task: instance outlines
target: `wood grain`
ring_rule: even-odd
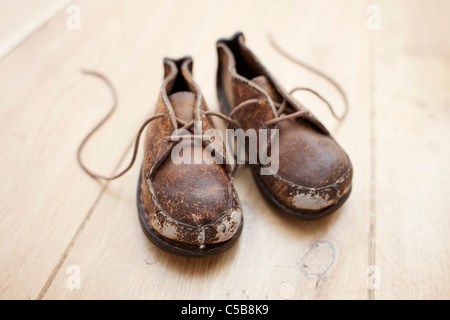
[[[448,212],[450,201],[448,195],[450,173],[449,169],[450,157],[448,137],[450,133],[450,39],[445,33],[450,7],[448,2],[438,2],[429,7],[420,1],[387,2],[380,2],[383,18],[383,27],[373,34],[374,67],[375,149],[376,219],[375,223],[376,253],[375,263],[379,268],[381,278],[380,289],[375,291],[375,298],[386,299],[408,298],[413,299],[449,299],[450,272],[450,240],[449,236],[450,220]]]
[[[23,0],[7,1],[9,0],[2,0],[0,3],[0,10],[2,17],[0,21],[0,59],[9,53],[30,35],[44,26],[46,22],[52,18],[57,14],[71,2],[71,0],[61,0],[57,1],[53,0],[41,0],[37,1]]]
[[[65,9],[53,17],[43,13],[53,5],[34,4],[27,7],[34,13],[17,24],[9,17],[27,3],[23,0],[0,11],[2,24],[10,27],[6,37],[0,32],[0,48],[7,46],[38,16],[46,26],[27,33],[28,37],[0,61],[0,175],[3,181],[0,188],[0,299],[379,299],[450,298],[448,215],[449,167],[449,73],[450,41],[446,34],[448,3],[436,0],[432,5],[422,1],[377,1],[382,18],[380,31],[366,28],[368,1],[201,1],[129,1],[81,0],[73,2],[82,10],[81,30],[67,30]],[[162,78],[162,58],[192,55],[194,59],[194,76],[212,110],[218,110],[215,88],[216,55],[215,40],[230,36],[237,30],[243,30],[248,44],[287,89],[297,86],[311,87],[323,94],[339,112],[343,110],[342,98],[333,86],[322,78],[282,57],[269,45],[268,33],[290,54],[326,72],[342,85],[349,99],[350,111],[345,121],[338,125],[318,99],[303,93],[294,94],[323,121],[350,156],[355,169],[352,195],[341,210],[320,221],[296,221],[279,213],[260,193],[248,168],[240,168],[235,177],[235,185],[244,208],[244,229],[238,244],[225,254],[203,259],[188,259],[167,254],[149,243],[139,226],[135,200],[139,163],[122,178],[106,184],[91,179],[76,165],[76,150],[83,137],[108,110],[112,101],[107,88],[97,79],[80,74],[80,68],[92,69],[106,74],[118,91],[119,103],[117,112],[88,144],[83,155],[89,167],[103,174],[110,174],[125,166],[130,156],[130,147],[140,123],[153,112]],[[70,287],[74,265],[80,272],[80,289]]]
[[[235,179],[235,184],[244,206],[245,218],[243,234],[237,246],[223,255],[200,260],[175,257],[151,246],[141,232],[136,217],[135,192],[138,167],[120,181],[113,181],[93,211],[89,221],[43,297],[47,299],[60,298],[77,298],[126,297],[138,299],[191,298],[275,299],[296,298],[365,298],[367,294],[366,281],[368,216],[360,213],[368,211],[368,170],[359,170],[355,177],[354,193],[346,206],[332,217],[316,222],[295,221],[282,215],[262,197],[248,169],[241,169]],[[250,45],[270,66],[288,87],[305,83],[314,87],[319,86],[340,104],[339,97],[326,82],[287,61],[280,61],[280,55],[270,48],[264,30],[272,31],[282,45],[295,52],[308,42],[308,49],[303,51],[304,58],[325,68],[345,84],[352,101],[361,107],[353,109],[345,124],[339,130],[318,101],[313,101],[313,107],[328,120],[337,137],[347,148],[357,168],[365,168],[369,158],[369,126],[360,126],[362,121],[368,123],[368,84],[368,71],[361,70],[359,64],[348,64],[346,68],[354,70],[346,75],[341,74],[340,65],[324,54],[330,47],[311,37],[309,33],[298,32],[285,33],[280,23],[271,23],[272,12],[262,5],[244,20],[233,14],[233,5],[229,3],[218,10],[217,3],[204,11],[205,19],[216,12],[216,26],[228,23],[230,30],[213,29],[205,31],[195,15],[181,15],[176,18],[188,30],[186,34],[202,34],[206,41],[193,49],[196,79],[203,89],[212,109],[217,107],[214,90],[215,39],[232,34],[241,24]],[[368,58],[368,43],[365,29],[360,27],[364,22],[364,14],[360,20],[348,19],[358,11],[364,12],[364,6],[349,8],[348,16],[334,22],[341,27],[335,35],[353,49],[354,59]],[[82,273],[82,284],[80,290],[68,290],[66,284],[69,275],[65,272],[72,265],[78,265]],[[307,14],[300,8],[287,7],[278,12],[278,17],[292,23],[297,22],[300,15]],[[360,33],[349,40],[344,36],[348,31],[360,28]],[[182,45],[184,35],[172,34],[171,41]],[[254,16],[268,23],[264,26],[253,24]],[[321,20],[333,19],[333,12],[324,13]],[[318,27],[317,33],[326,33],[329,26]],[[355,129],[360,133],[357,140],[351,134]],[[341,63],[352,61],[348,56]],[[318,58],[314,55],[319,52],[323,54]],[[322,9],[329,5],[322,2]],[[352,21],[342,25],[341,21]]]

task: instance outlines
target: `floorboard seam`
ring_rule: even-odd
[[[88,211],[85,217],[69,243],[61,257],[44,285],[41,290],[36,300],[42,300],[46,293],[48,289],[51,285],[54,279],[60,270],[63,264],[67,258],[76,242],[90,219],[97,205],[105,192],[108,188],[110,181],[108,181],[104,185],[99,194]],[[122,164],[134,143],[134,138],[129,144],[126,149],[123,155],[114,169],[113,172],[117,172],[121,164]]]
[[[56,17],[62,12],[69,6],[75,2],[76,1],[71,1],[64,7],[59,10],[49,17],[33,30],[29,32],[28,33],[28,34],[21,39],[4,53],[0,55],[0,61],[1,61],[6,58],[11,54],[29,39],[44,28],[48,23]]]
[[[376,227],[376,129],[375,124],[376,120],[375,105],[375,73],[374,69],[375,67],[373,35],[374,30],[369,30],[369,106],[370,114],[369,118],[370,142],[370,179],[369,222],[369,248],[368,267],[367,272],[373,272],[372,268],[376,265],[376,241],[375,237]],[[375,289],[367,283],[368,293],[368,300],[375,300]]]

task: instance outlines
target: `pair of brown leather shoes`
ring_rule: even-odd
[[[211,141],[201,137],[214,127],[211,117],[218,114],[209,111],[201,92],[192,75],[192,58],[186,57],[178,60],[164,59],[165,74],[156,108],[156,113],[148,127],[145,140],[145,154],[138,186],[137,199],[140,221],[144,231],[151,241],[165,250],[176,254],[190,256],[204,256],[221,252],[229,248],[239,237],[243,223],[243,215],[238,197],[233,187],[231,166],[202,157]],[[217,45],[218,59],[217,82],[217,93],[224,118],[232,118],[234,127],[238,126],[244,130],[254,129],[259,139],[260,129],[278,129],[278,171],[273,174],[260,175],[261,168],[268,166],[260,161],[251,165],[256,180],[263,194],[284,212],[301,219],[316,219],[336,211],[347,199],[351,190],[352,166],[348,156],[319,121],[283,89],[252,52],[246,47],[242,33],[238,33],[231,38],[218,40]],[[174,162],[171,155],[176,147],[177,154],[191,152],[193,163]],[[201,125],[201,133],[193,131],[193,123]],[[189,144],[190,149],[180,147],[180,143]],[[173,135],[182,131],[185,133],[174,135],[181,139],[172,139]],[[225,155],[219,153],[219,158],[225,159]]]

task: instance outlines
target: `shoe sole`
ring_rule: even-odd
[[[339,209],[346,201],[350,195],[352,188],[352,186],[335,204],[318,211],[304,210],[295,210],[287,206],[279,201],[268,188],[263,181],[256,171],[256,166],[251,165],[252,172],[255,180],[259,188],[265,197],[273,204],[280,209],[284,213],[288,215],[297,219],[304,220],[316,220],[327,216],[333,213]]]
[[[180,244],[174,241],[165,238],[159,235],[151,226],[148,220],[148,216],[145,210],[143,209],[141,201],[141,189],[142,175],[140,174],[138,179],[137,196],[137,202],[138,214],[141,227],[144,233],[151,242],[159,248],[172,254],[188,257],[203,257],[221,253],[231,248],[238,239],[241,233],[243,224],[242,219],[238,230],[233,237],[225,242],[211,245],[205,245],[205,248],[201,249],[195,246]]]
[[[268,188],[262,180],[258,173],[256,171],[256,165],[250,165],[255,180],[259,188],[267,199],[284,213],[288,215],[297,219],[306,220],[314,220],[322,218],[327,216],[333,213],[341,207],[345,202],[348,198],[351,192],[352,188],[351,186],[345,195],[338,200],[338,202],[333,205],[322,210],[313,212],[310,210],[295,210],[285,205],[278,200]],[[224,93],[218,86],[217,91],[220,108],[222,113],[229,115],[231,110]]]

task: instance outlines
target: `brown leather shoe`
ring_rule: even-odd
[[[279,171],[272,175],[260,175],[261,163],[251,165],[256,180],[263,193],[276,205],[284,211],[298,218],[313,219],[325,216],[337,210],[346,200],[350,194],[352,181],[352,166],[349,158],[345,152],[336,142],[324,126],[305,108],[283,89],[252,52],[245,46],[243,33],[238,33],[231,38],[218,40],[217,44],[218,60],[217,83],[217,92],[222,112],[238,121],[243,130],[277,128],[279,129]]]
[[[204,256],[221,252],[229,248],[238,239],[243,223],[240,203],[233,186],[230,166],[225,164],[207,164],[204,159],[198,164],[177,164],[172,161],[171,153],[174,147],[186,140],[182,138],[179,143],[170,139],[175,129],[182,127],[190,128],[195,120],[202,123],[202,133],[214,127],[211,117],[198,85],[192,80],[192,58],[186,57],[178,60],[164,59],[165,74],[156,108],[156,113],[146,132],[144,161],[138,187],[137,202],[141,226],[148,237],[154,244],[171,253],[188,256]],[[194,135],[189,142],[196,155],[196,148],[205,149],[207,143],[194,144]]]

